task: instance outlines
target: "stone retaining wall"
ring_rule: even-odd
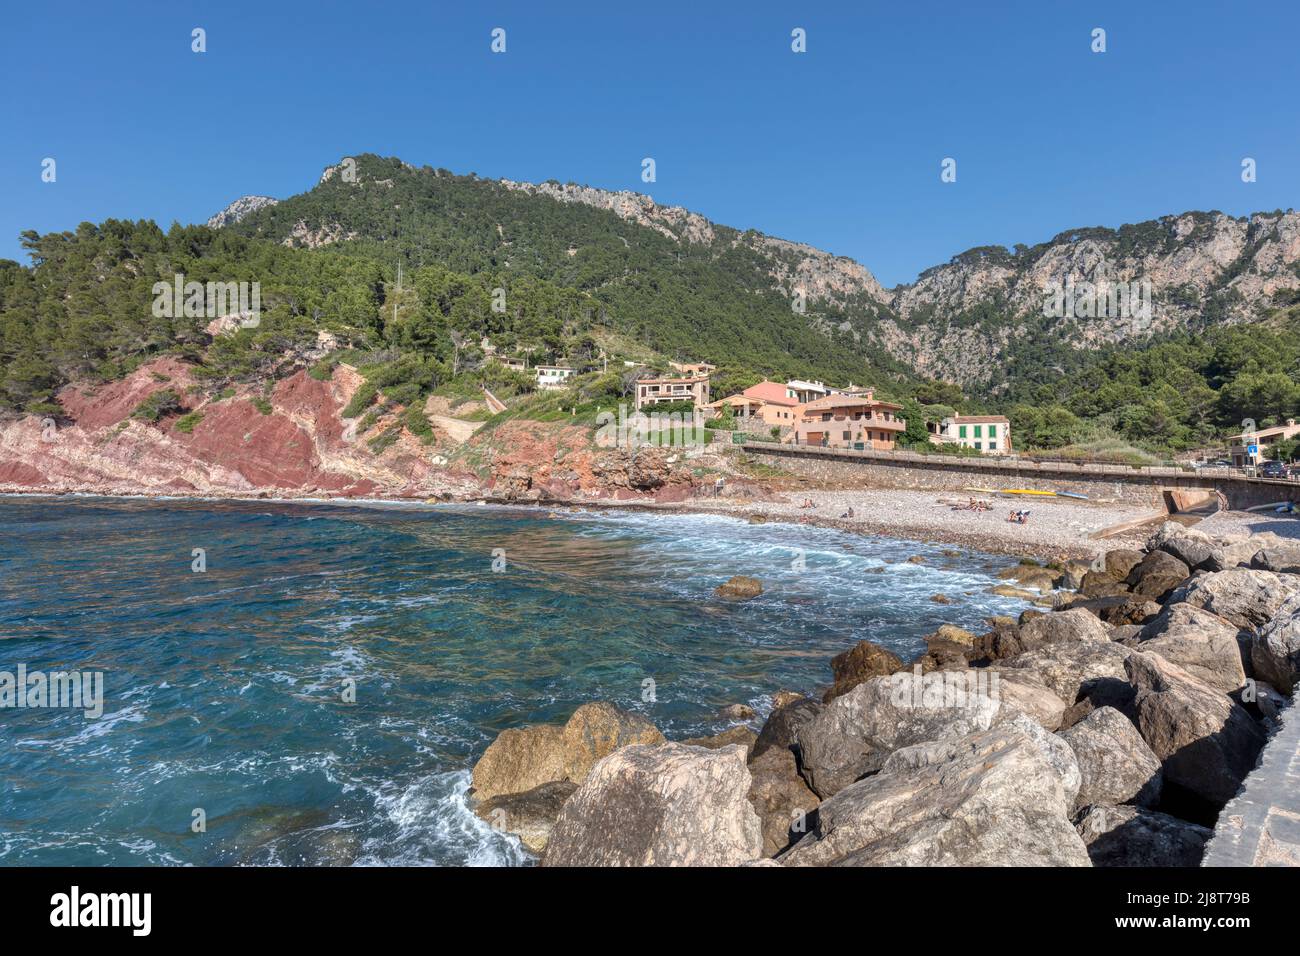
[[[860,451],[772,445],[768,443],[747,443],[740,447],[764,464],[812,479],[839,482],[848,486],[962,492],[973,486],[993,489],[1040,488],[1084,494],[1093,499],[1131,502],[1163,510],[1172,504],[1165,492],[1177,492],[1184,501],[1223,492],[1232,508],[1246,508],[1275,501],[1300,500],[1300,483],[1224,475],[1201,475],[1170,468],[1134,468],[1112,465],[1059,463],[1009,459],[924,455],[910,452]]]

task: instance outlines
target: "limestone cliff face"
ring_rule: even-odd
[[[1064,233],[1039,246],[1013,252],[999,247],[970,251],[923,273],[915,283],[894,288],[890,304],[896,317],[883,323],[877,334],[889,352],[923,370],[934,370],[961,382],[985,382],[1000,358],[999,346],[1014,338],[1050,335],[1060,343],[1089,349],[1107,343],[1138,341],[1158,332],[1248,321],[1289,300],[1287,293],[1300,287],[1300,213],[1286,212],[1235,218],[1218,213],[1188,213],[1114,230],[1090,229]],[[1078,304],[1071,315],[1045,315],[1046,290],[1068,282],[1095,286],[1144,284],[1149,290],[1149,314],[1114,314],[1114,309],[1092,309]]]
[[[1157,333],[1252,321],[1300,298],[1300,214],[1289,210],[1237,218],[1218,213],[1190,212],[1112,229],[1096,227],[1071,230],[1033,247],[977,247],[921,273],[917,281],[886,290],[864,264],[807,245],[715,223],[684,207],[658,204],[650,195],[571,184],[481,180],[447,175],[450,190],[490,189],[484,201],[496,202],[498,189],[520,198],[492,208],[502,218],[532,215],[525,196],[593,207],[718,260],[739,247],[758,256],[759,281],[785,298],[806,300],[802,321],[827,338],[828,347],[845,345],[863,355],[882,353],[925,376],[996,389],[1018,357],[1035,356],[1051,365],[1052,349],[1089,349],[1115,343],[1140,342]],[[325,169],[321,183],[339,179],[355,187],[329,199],[340,204],[306,219],[282,214],[273,235],[287,245],[316,247],[363,237],[346,224],[351,203],[370,203],[407,173],[443,178],[445,173],[365,156],[359,164],[344,162]],[[1136,310],[1080,306],[1046,310],[1049,289],[1089,285],[1097,293],[1121,287],[1138,296]],[[211,220],[216,225],[237,221],[271,200],[248,196]]]
[[[279,201],[271,197],[252,195],[247,195],[235,200],[222,210],[207,220],[207,225],[212,228],[221,228],[241,220],[252,213],[262,208],[276,205]]]

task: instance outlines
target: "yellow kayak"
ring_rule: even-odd
[[[1018,495],[1043,496],[1055,496],[1057,492],[1053,491],[1026,489],[1008,489],[1001,493],[1005,494]]]

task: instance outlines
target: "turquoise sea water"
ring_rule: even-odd
[[[549,513],[525,509],[0,497],[0,671],[98,671],[104,674],[104,714],[96,720],[70,709],[0,709],[0,864],[505,864],[528,862],[514,839],[494,832],[467,810],[468,768],[499,730],[532,722],[564,720],[582,702],[604,699],[648,715],[670,739],[721,731],[718,707],[745,701],[764,714],[778,689],[813,690],[829,681],[829,658],[866,637],[908,658],[922,647],[921,637],[945,622],[974,627],[988,614],[1018,612],[1022,604],[986,593],[1005,560],[972,552],[954,560],[932,546],[792,525],[753,525],[723,517],[628,513]],[[712,589],[735,573],[760,577],[766,593],[743,604],[719,601]],[[194,548],[205,549],[206,572],[192,571]],[[344,702],[345,681],[355,681],[356,703]],[[206,832],[192,832],[198,809],[206,817]],[[937,591],[952,597],[951,606],[929,601]]]

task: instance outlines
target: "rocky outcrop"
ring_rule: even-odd
[[[1161,763],[1129,719],[1112,707],[1101,707],[1091,712],[1082,720],[1059,734],[1076,755],[1082,779],[1072,813],[1089,806],[1132,803],[1142,806],[1153,806],[1158,802],[1162,787]]]
[[[1143,738],[1163,764],[1164,779],[1213,804],[1222,805],[1235,794],[1242,780],[1252,769],[1266,738],[1263,730],[1240,705],[1159,656],[1140,652],[1131,653],[1125,664],[1136,691],[1137,725]]]
[[[816,827],[780,858],[784,865],[911,866],[944,865],[977,866],[1089,866],[1084,843],[1067,819],[1068,805],[1059,773],[1049,763],[1038,746],[1017,727],[1001,727],[953,739],[906,748],[889,759],[878,774],[843,788],[819,807]]]
[[[580,783],[598,760],[617,749],[631,745],[663,743],[663,735],[645,718],[620,710],[604,701],[580,706],[565,725],[539,725],[502,731],[472,769],[472,783],[476,801],[488,801],[497,796],[528,791],[547,783],[561,781]]]
[[[751,781],[741,746],[711,750],[669,743],[656,746],[636,745],[621,748],[599,761],[579,788],[567,799],[551,832],[543,862],[544,866],[733,866],[760,858],[764,846],[761,822],[748,798]]]
[[[278,204],[279,200],[267,196],[247,195],[233,201],[225,208],[208,219],[206,225],[211,228],[218,229],[239,221],[260,209]]]
[[[1123,663],[1133,651],[1113,642],[1082,641],[1049,644],[999,664],[1000,668],[1023,670],[1036,677],[1068,705],[1094,693],[1102,694],[1133,695]]]
[[[1195,867],[1200,865],[1205,846],[1212,833],[1210,829],[1166,814],[1134,806],[1096,806],[1084,818],[1077,827],[1093,863],[1097,867]]]

